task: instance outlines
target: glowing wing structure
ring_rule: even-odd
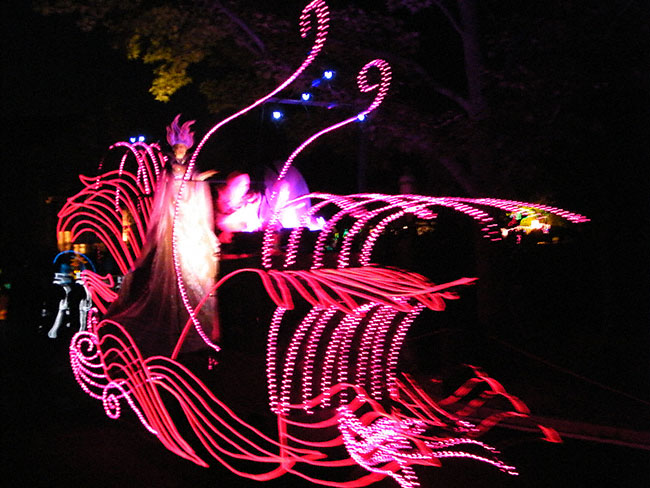
[[[317,484],[336,487],[366,486],[390,476],[403,488],[419,486],[414,466],[439,466],[442,459],[455,457],[488,463],[509,474],[516,474],[515,468],[501,460],[497,451],[477,438],[506,416],[527,417],[527,406],[475,366],[472,377],[449,398],[436,398],[411,377],[398,372],[400,353],[411,325],[425,309],[444,311],[446,301],[458,298],[458,288],[473,284],[473,277],[436,285],[417,273],[372,265],[373,249],[389,227],[406,216],[432,222],[443,208],[474,219],[485,239],[496,241],[505,237],[494,213],[523,212],[529,216],[552,215],[576,224],[589,220],[583,216],[554,207],[505,200],[377,194],[338,195],[315,193],[298,198],[310,201],[281,250],[278,245],[283,233],[277,214],[264,222],[260,269],[239,269],[220,279],[209,293],[213,294],[235,274],[251,273],[261,280],[268,297],[276,307],[267,329],[266,372],[269,414],[277,420],[277,429],[266,433],[245,421],[211,391],[210,387],[176,358],[189,327],[200,327],[197,316],[202,304],[184,304],[191,316],[172,356],[145,356],[123,324],[100,317],[115,296],[111,279],[85,271],[84,277],[97,309],[89,314],[89,327],[75,336],[70,346],[71,367],[82,390],[102,403],[108,416],[116,419],[127,405],[168,450],[203,467],[216,463],[240,476],[261,481],[292,474]],[[118,143],[111,148],[120,161],[117,169],[104,169],[98,178],[82,177],[83,189],[67,201],[59,216],[58,232],[70,232],[71,241],[88,232],[104,243],[124,274],[132,268],[144,246],[153,193],[164,161],[156,145]],[[304,8],[300,21],[302,37],[313,31],[315,40],[307,58],[287,80],[259,100],[215,125],[203,138],[191,158],[187,176],[207,139],[223,125],[258,106],[294,81],[318,55],[327,37],[329,14],[324,0],[314,0]],[[316,133],[291,154],[277,177],[280,183],[301,151],[321,136],[346,125],[377,108],[389,90],[390,68],[384,60],[374,60],[362,68],[358,79],[361,92],[376,91],[375,99],[364,111]],[[509,407],[482,418],[478,407],[499,398]],[[334,235],[344,221],[347,231],[339,240],[335,253],[330,249]],[[560,441],[554,430],[539,426],[542,436],[549,441]],[[371,69],[379,70],[380,82],[369,86],[366,74]],[[306,313],[297,311],[296,300],[308,305]],[[319,230],[313,230],[312,223],[320,220]],[[178,273],[180,289],[185,285]]]
[[[57,234],[69,233],[69,241],[73,242],[85,234],[92,234],[104,244],[115,260],[122,274],[126,274],[133,266],[143,247],[153,199],[153,193],[164,163],[158,146],[142,143],[132,144],[121,142],[109,147],[109,155],[104,159],[115,158],[119,161],[119,168],[101,173],[98,177],[79,176],[84,188],[74,196],[68,199],[58,215]]]

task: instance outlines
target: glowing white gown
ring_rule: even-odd
[[[156,355],[171,355],[189,316],[182,301],[178,286],[172,251],[172,235],[177,195],[185,167],[174,165],[175,171],[164,173],[155,194],[145,247],[133,271],[125,276],[118,298],[108,310],[106,318],[119,322],[128,330],[145,356]],[[214,284],[217,271],[218,241],[213,231],[213,206],[209,187],[206,182],[191,180],[185,182],[176,220],[176,238],[182,278],[191,305],[194,309]],[[209,297],[199,312],[199,320],[206,335],[213,341],[218,341],[219,334],[216,297]],[[193,326],[185,341],[181,352],[193,352],[207,347]]]

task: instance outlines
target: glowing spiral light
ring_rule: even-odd
[[[309,145],[321,136],[340,128],[356,120],[360,114],[367,115],[378,107],[382,102],[385,97],[390,85],[391,77],[391,72],[390,67],[386,61],[380,59],[376,59],[368,63],[363,67],[358,76],[358,83],[360,91],[364,93],[376,90],[377,93],[372,103],[362,112],[340,122],[332,125],[314,134],[297,147],[285,162],[277,177],[277,182],[283,180],[296,157]],[[367,77],[368,70],[373,67],[379,70],[381,78],[380,82],[372,85],[368,84]]]
[[[178,248],[176,225],[179,213],[179,206],[185,187],[185,183],[191,176],[195,165],[195,161],[207,140],[219,129],[228,123],[262,104],[274,95],[290,85],[314,60],[321,50],[326,39],[329,22],[329,9],[323,0],[314,0],[303,9],[300,19],[300,31],[301,37],[305,38],[312,29],[311,14],[316,16],[316,27],[315,40],[309,54],[297,70],[281,84],[265,96],[243,109],[222,120],[210,129],[204,136],[195,149],[186,168],[185,174],[179,188],[173,222],[172,239],[172,252],[178,287],[182,301],[198,333],[205,343],[215,350],[220,348],[207,337],[203,329],[192,304],[190,303],[182,276]]]
[[[316,29],[314,42],[308,55],[300,66],[282,83],[268,94],[241,110],[221,121],[211,128],[204,136],[197,146],[191,158],[189,165],[190,172],[193,169],[195,161],[202,148],[209,138],[218,130],[226,124],[262,104],[295,81],[314,60],[318,55],[322,49],[326,39],[329,26],[329,10],[326,4],[323,0],[312,0],[302,11],[299,22],[300,28],[300,34],[302,38],[306,37],[312,29],[311,15],[313,14],[316,19]]]

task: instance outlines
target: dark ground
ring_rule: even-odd
[[[477,363],[513,393],[526,402],[540,423],[557,428],[563,436],[563,444],[541,442],[538,432],[517,428],[498,428],[484,439],[500,448],[506,461],[516,465],[521,475],[513,478],[491,467],[464,461],[446,461],[442,467],[419,470],[422,486],[461,487],[531,487],[646,486],[650,480],[650,404],[648,398],[646,330],[631,324],[635,315],[617,310],[601,321],[603,301],[576,291],[580,283],[594,282],[593,272],[587,272],[573,252],[556,250],[534,265],[529,263],[531,254],[511,266],[521,274],[525,262],[540,269],[528,270],[525,281],[515,279],[505,265],[501,269],[513,285],[499,290],[508,293],[507,305],[481,326],[464,324],[469,316],[461,311],[486,290],[466,294],[463,300],[451,303],[447,311],[422,319],[430,325],[414,325],[403,355],[427,374],[448,374],[461,363]],[[233,476],[217,464],[206,470],[170,453],[127,410],[118,421],[107,418],[100,403],[86,396],[75,383],[68,364],[67,349],[72,330],[51,341],[35,326],[39,317],[32,311],[14,312],[13,319],[2,323],[2,458],[3,486],[183,487],[252,486],[260,484]],[[241,329],[245,313],[253,313],[249,302],[221,312],[234,324],[217,368],[208,372],[205,357],[191,363],[197,373],[204,374],[236,412],[256,410],[265,418],[263,359],[264,325]],[[285,476],[265,486],[305,486],[309,484],[295,477]],[[552,268],[555,286],[549,285],[540,268]],[[376,486],[398,486],[391,479]],[[540,301],[554,306],[533,306]],[[241,348],[244,338],[251,344]]]
[[[85,396],[77,386],[66,363],[66,344],[40,338],[24,344],[19,357],[5,356],[3,386],[10,395],[3,397],[3,486],[61,487],[65,486],[124,487],[156,486],[161,487],[254,486],[260,484],[234,477],[218,464],[207,470],[172,454],[141,426],[129,410],[118,421],[106,418],[100,403]],[[650,479],[650,436],[648,406],[555,372],[538,375],[540,366],[525,360],[513,360],[521,376],[527,379],[527,387],[543,397],[546,405],[562,406],[557,413],[565,424],[552,417],[550,423],[569,431],[562,444],[550,444],[537,439],[537,434],[509,429],[498,429],[485,440],[498,444],[506,460],[516,465],[520,473],[519,477],[511,477],[491,467],[463,461],[446,461],[442,467],[420,470],[422,486],[458,487],[462,486],[485,487],[503,486],[540,487],[554,486],[581,487],[608,485],[621,487],[644,486]],[[580,410],[580,415],[575,415],[577,402],[599,411],[609,411],[622,427],[613,422],[606,423],[608,430],[586,422],[584,417],[595,416],[595,412]],[[310,485],[292,476],[286,476],[265,486],[306,486]],[[238,376],[249,389],[252,383],[237,370]],[[398,486],[393,481],[385,481],[376,486]],[[243,386],[233,380],[231,387],[236,388]]]

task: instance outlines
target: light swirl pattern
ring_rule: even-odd
[[[68,199],[58,214],[57,235],[60,239],[67,232],[69,242],[73,242],[86,233],[94,235],[105,245],[117,264],[122,274],[126,274],[132,268],[144,245],[147,225],[151,211],[153,191],[160,174],[162,163],[162,155],[157,145],[135,144],[120,142],[110,147],[106,159],[119,158],[119,169],[104,171],[105,160],[101,163],[98,177],[79,176],[84,188],[74,196]]]
[[[228,123],[255,108],[259,106],[294,82],[315,59],[321,51],[326,40],[329,26],[329,9],[323,0],[313,0],[303,9],[300,19],[300,35],[304,38],[313,30],[311,21],[312,15],[316,17],[316,31],[314,37],[314,42],[308,55],[303,62],[284,82],[267,94],[253,103],[219,122],[208,131],[197,146],[190,160],[189,167],[190,173],[194,168],[196,158],[207,141],[215,132]]]
[[[485,399],[503,396],[514,406],[509,415],[526,416],[527,410],[519,400],[505,393],[499,384],[480,372],[446,400],[437,403],[408,377],[406,383],[397,381],[393,407],[388,408],[373,400],[363,388],[352,384],[339,383],[306,402],[288,405],[286,413],[278,415],[277,437],[268,436],[239,417],[182,364],[168,358],[157,356],[143,359],[128,333],[117,323],[105,321],[92,328],[94,332],[80,332],[73,339],[70,350],[75,377],[84,391],[103,402],[108,417],[117,418],[122,414],[122,402],[130,407],[150,433],[157,436],[165,447],[176,454],[199,465],[207,467],[206,455],[239,476],[259,481],[270,480],[286,474],[292,474],[317,484],[336,487],[366,486],[387,476],[392,477],[404,488],[419,486],[412,465],[438,466],[443,458],[464,458],[490,464],[510,474],[516,474],[515,469],[499,459],[499,453],[492,447],[475,439],[496,423],[492,418],[475,426],[466,415],[476,412],[477,404],[463,408],[464,397],[478,386],[487,385],[483,390]],[[349,469],[356,464],[363,466],[370,474],[360,475]],[[325,407],[325,398],[338,402],[340,406],[335,409]],[[547,440],[558,441],[557,437],[551,429],[544,429]],[[441,403],[459,406],[453,414],[444,410]],[[305,411],[319,411],[319,416],[294,415]],[[331,475],[322,479],[323,468]],[[341,435],[331,432],[335,426]],[[340,400],[345,391],[347,400]]]
[[[359,89],[365,93],[375,90],[378,91],[372,103],[363,111],[342,121],[332,125],[314,134],[297,147],[285,162],[278,175],[274,188],[279,188],[282,181],[286,176],[295,159],[304,149],[318,138],[353,122],[358,121],[363,117],[365,117],[379,106],[385,97],[390,85],[391,77],[391,72],[390,67],[386,61],[380,59],[376,59],[366,64],[361,70],[357,78]],[[268,247],[273,240],[273,235],[278,226],[280,213],[281,209],[277,209],[267,226],[264,236],[265,248],[268,252]],[[367,75],[369,70],[374,67],[378,69],[380,74],[380,82],[372,85],[368,84]],[[271,259],[269,253],[264,251],[263,258],[263,265],[267,268],[271,267]],[[277,190],[273,190],[270,201],[275,201],[277,194]],[[288,207],[299,200],[293,200],[285,205]]]
[[[214,133],[226,124],[250,111],[260,105],[295,81],[306,68],[311,64],[321,51],[326,39],[329,25],[329,10],[324,0],[313,0],[303,9],[300,19],[300,31],[301,37],[305,38],[312,29],[311,19],[313,14],[316,18],[316,26],[315,39],[309,54],[296,71],[277,87],[266,95],[243,109],[222,120],[211,128],[198,144],[191,157],[187,167],[182,181],[179,187],[174,214],[172,237],[172,251],[179,292],[184,305],[196,330],[206,344],[215,350],[220,348],[210,340],[201,325],[193,306],[190,302],[182,275],[180,259],[178,248],[178,236],[176,230],[180,204],[185,187],[185,183],[192,175],[197,157],[205,144]]]
[[[509,474],[516,474],[514,467],[502,461],[497,450],[476,439],[507,417],[528,418],[528,407],[477,367],[470,367],[472,377],[449,397],[436,399],[411,377],[398,374],[399,356],[409,328],[425,309],[443,311],[447,300],[458,299],[457,288],[475,283],[472,277],[435,285],[417,273],[371,265],[375,245],[390,227],[409,215],[431,221],[444,209],[472,219],[488,241],[502,240],[496,214],[525,211],[526,215],[551,214],[575,224],[589,221],[585,216],[553,207],[506,200],[374,194],[338,195],[314,193],[289,202],[288,206],[307,198],[316,202],[290,235],[285,251],[274,247],[279,238],[277,215],[266,225],[261,252],[263,269],[238,269],[215,283],[212,293],[238,273],[252,273],[259,278],[276,309],[268,327],[265,370],[269,410],[266,414],[277,422],[277,429],[268,434],[241,419],[177,358],[188,331],[195,327],[208,346],[218,349],[207,338],[196,315],[211,294],[206,294],[196,306],[189,303],[181,272],[176,227],[180,201],[202,147],[219,128],[259,106],[292,83],[311,64],[324,47],[330,16],[324,0],[314,0],[303,9],[300,19],[300,36],[315,35],[311,50],[297,70],[270,93],[213,126],[201,140],[191,158],[177,193],[172,239],[176,281],[189,319],[171,356],[145,356],[122,324],[108,320],[100,321],[95,309],[89,313],[89,330],[76,333],[69,348],[73,375],[84,392],[101,402],[109,418],[117,419],[130,409],[148,431],[170,451],[198,465],[207,467],[213,461],[241,477],[264,482],[289,473],[319,485],[344,488],[366,486],[389,476],[404,488],[419,486],[414,466],[439,466],[444,458],[463,458],[490,464]],[[101,170],[98,178],[81,177],[83,190],[67,201],[59,216],[58,233],[69,232],[71,242],[88,231],[104,242],[124,275],[132,268],[144,246],[153,194],[164,160],[157,145],[118,143],[110,148],[110,155],[120,155],[118,170]],[[377,59],[366,64],[357,75],[358,89],[363,93],[377,92],[365,111],[315,133],[291,153],[277,178],[280,183],[299,154],[319,137],[370,114],[383,102],[391,83],[391,69],[385,61]],[[85,270],[81,275],[98,309],[103,312],[115,296],[112,279]],[[317,233],[304,269],[297,269],[299,249],[306,239],[309,222],[322,214],[331,216]],[[497,398],[508,405],[495,414],[482,415],[480,410]],[[334,259],[336,269],[328,269],[326,257],[334,237],[341,240]],[[537,425],[546,441],[559,442],[556,431]],[[335,236],[343,222],[352,222],[345,237]],[[296,311],[296,297],[307,304],[308,311]],[[370,82],[375,70],[379,73],[379,82]]]
[[[101,313],[106,313],[108,304],[112,303],[117,298],[117,294],[114,290],[115,283],[112,275],[108,274],[104,276],[101,276],[89,270],[83,270],[81,273],[81,278],[84,285],[90,293],[93,304],[98,308]]]
[[[331,216],[318,233],[314,247],[311,268],[316,269],[324,266],[327,249],[334,237],[337,227],[346,220],[352,219],[353,223],[343,241],[339,253],[337,267],[341,269],[351,266],[369,265],[374,247],[388,225],[407,215],[412,215],[425,220],[434,220],[441,209],[448,209],[470,217],[478,226],[483,238],[490,241],[502,241],[503,237],[497,217],[502,217],[504,212],[522,212],[527,215],[552,214],[573,224],[590,222],[588,218],[580,214],[550,206],[507,200],[481,198],[437,197],[418,195],[392,195],[364,193],[344,196],[322,193],[313,193],[291,201],[286,205],[291,205],[303,199],[315,201],[301,219],[300,225],[291,230],[282,267],[289,268],[296,264],[301,241],[306,235],[309,228],[308,224],[315,216],[328,210]],[[273,267],[273,256],[280,229],[270,223],[265,230],[262,251],[262,262],[265,268]],[[361,251],[355,259],[353,251],[355,241]]]

